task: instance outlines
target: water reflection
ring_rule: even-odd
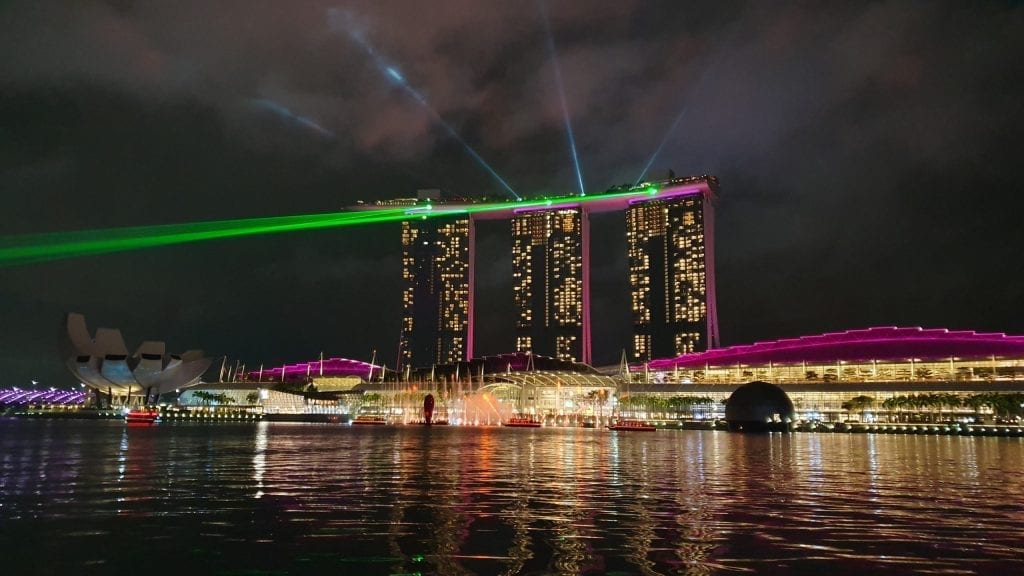
[[[256,490],[254,496],[257,500],[263,496],[263,478],[266,471],[266,452],[268,444],[268,430],[271,423],[264,421],[260,421],[256,426],[256,432],[254,445],[253,464],[253,480]]]
[[[393,427],[374,429],[298,424],[166,425],[135,430],[116,423],[0,421],[0,552],[19,573],[130,571],[136,562],[172,562],[178,572],[225,573],[263,572],[393,574],[708,574],[769,571],[894,574],[915,572],[1012,573],[1024,570],[1023,443],[1020,439],[822,434],[753,436],[691,431],[625,434],[594,430]]]

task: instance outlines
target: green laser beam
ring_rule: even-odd
[[[76,257],[109,253],[192,242],[244,236],[357,225],[409,219],[404,208],[378,210],[246,219],[163,225],[15,236],[0,238],[0,266],[13,266]]]
[[[618,193],[524,201],[469,204],[448,207],[444,205],[405,206],[372,210],[170,224],[0,237],[0,267],[16,266],[55,260],[202,241],[265,234],[373,224],[413,219],[438,217],[456,214],[471,214],[516,209],[544,208],[568,203],[579,204],[613,198],[637,197],[657,193],[657,189],[651,187]]]

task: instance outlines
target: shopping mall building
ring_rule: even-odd
[[[939,329],[880,327],[714,349],[651,362],[631,367],[630,392],[658,397],[689,396],[710,398],[719,406],[740,384],[760,380],[780,385],[791,398],[801,419],[833,421],[851,419],[865,421],[899,419],[903,413],[925,414],[937,420],[951,420],[979,413],[992,413],[992,406],[971,406],[986,395],[1021,398],[1024,393],[1024,336]]]

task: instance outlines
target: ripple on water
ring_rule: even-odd
[[[19,573],[119,573],[145,562],[172,565],[177,573],[400,574],[706,574],[768,571],[841,574],[941,573],[945,575],[1024,572],[1023,439],[820,434],[753,436],[703,431],[660,431],[655,434],[613,434],[600,430],[391,427],[380,429],[288,424],[217,425],[178,424],[131,430],[114,422],[0,421],[0,556]]]

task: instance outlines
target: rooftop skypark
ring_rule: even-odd
[[[441,194],[381,200],[370,202],[359,202],[348,210],[377,210],[389,208],[406,208],[405,214],[412,216],[429,217],[433,215],[463,213],[473,214],[477,219],[504,219],[516,212],[539,209],[557,209],[567,207],[587,206],[591,212],[604,212],[621,210],[636,202],[656,198],[661,199],[700,192],[701,184],[716,194],[720,185],[715,176],[701,175],[674,178],[613,186],[603,191],[585,194],[541,195],[511,201],[486,197],[446,197]]]

